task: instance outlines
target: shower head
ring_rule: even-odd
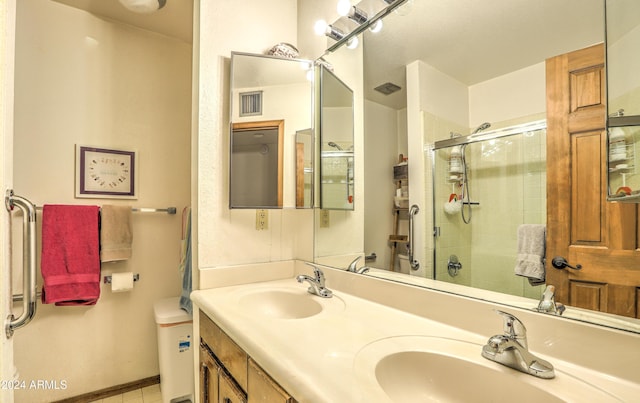
[[[328,145],[331,147],[333,147],[341,151],[343,150],[339,145],[334,142],[328,142]]]
[[[487,122],[483,123],[475,129],[472,133],[472,134],[476,134],[481,131],[488,129],[490,126],[491,128],[491,124]]]

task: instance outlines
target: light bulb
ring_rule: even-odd
[[[339,0],[337,6],[337,11],[340,16],[347,16],[352,8],[350,0]]]
[[[147,14],[152,13],[162,8],[166,4],[166,0],[119,0],[123,6],[131,11],[138,13]]]
[[[326,34],[328,25],[326,21],[322,20],[317,20],[314,26],[314,32],[318,35],[324,35]]]
[[[381,31],[383,27],[383,24],[382,19],[380,19],[370,26],[369,30],[373,33],[377,33]]]
[[[355,36],[347,40],[347,41],[346,47],[349,49],[354,49],[358,47],[359,41],[357,37]]]

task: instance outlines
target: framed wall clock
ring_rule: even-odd
[[[138,172],[138,161],[136,151],[129,151],[117,149],[109,149],[80,145],[76,145],[76,198],[113,198],[136,199],[138,184],[137,176]]]

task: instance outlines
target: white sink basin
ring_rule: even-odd
[[[548,402],[581,401],[615,402],[620,400],[609,394],[561,371],[556,368],[556,378],[550,380],[537,378],[517,371],[481,357],[481,345],[458,340],[424,336],[399,336],[376,341],[363,348],[356,356],[354,368],[361,389],[371,400],[398,402],[515,402]]]
[[[239,307],[244,310],[248,310],[255,313],[271,318],[284,319],[299,319],[306,318],[317,315],[327,308],[344,308],[344,303],[338,297],[334,296],[330,298],[322,298],[311,294],[306,291],[307,287],[295,287],[297,288],[275,289],[263,288],[242,295],[239,299]]]

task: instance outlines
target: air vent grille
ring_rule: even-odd
[[[387,82],[373,89],[385,95],[388,95],[398,91],[402,88],[401,87],[397,85],[390,82]]]
[[[263,91],[254,91],[252,92],[239,93],[239,97],[240,101],[239,116],[243,117],[246,116],[255,116],[262,115],[262,105]]]

